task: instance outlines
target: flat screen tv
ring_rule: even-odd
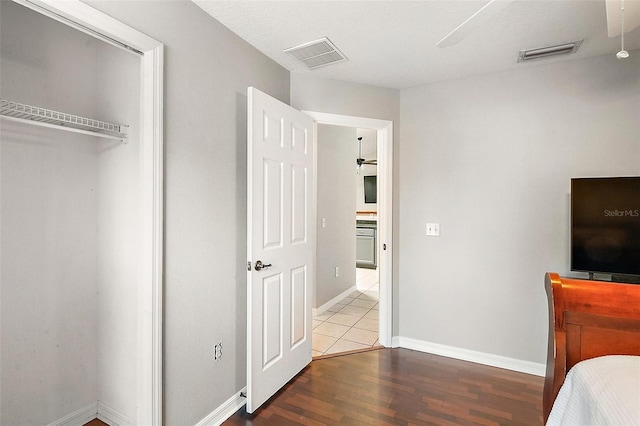
[[[613,177],[611,178],[574,178],[571,182],[571,269],[575,271],[640,276],[640,177]]]
[[[377,176],[364,176],[364,195],[365,203],[377,203]]]

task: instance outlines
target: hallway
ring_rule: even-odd
[[[313,357],[367,348],[379,345],[378,336],[379,324],[378,320],[379,282],[378,271],[372,269],[356,268],[356,288],[358,289],[323,313],[313,318]]]

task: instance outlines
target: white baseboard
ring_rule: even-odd
[[[355,291],[357,291],[357,287],[354,285],[318,308],[313,308],[313,312],[312,314],[314,317],[322,314],[349,295]]]
[[[98,401],[97,406],[97,418],[111,426],[136,426],[136,421],[118,411],[112,407],[102,401]]]
[[[400,337],[398,336],[392,336],[391,343],[391,348],[396,348],[400,347]]]
[[[246,398],[240,395],[246,392],[246,387],[237,393],[196,424],[196,426],[218,426],[230,417],[243,406],[246,404]]]
[[[49,424],[48,426],[76,426],[83,425],[88,422],[96,418],[97,410],[97,402],[91,404],[88,406],[75,411],[60,419]]]
[[[100,401],[98,401],[84,408],[77,410],[58,420],[48,424],[47,426],[78,426],[83,425],[96,418],[106,423],[111,426],[134,426],[136,421],[119,412],[112,407]]]
[[[462,360],[515,371],[544,377],[546,373],[546,365],[507,357],[454,347],[403,337],[395,337],[391,340],[395,347],[396,341],[399,347],[400,347]]]

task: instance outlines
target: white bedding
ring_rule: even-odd
[[[565,425],[585,426],[592,425],[640,426],[640,356],[633,356],[611,355],[583,361],[575,365],[568,373],[555,401],[547,423],[548,426]]]

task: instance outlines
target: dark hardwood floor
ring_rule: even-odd
[[[89,422],[82,426],[108,426],[107,424],[96,418],[96,419],[93,420]]]
[[[404,349],[382,349],[367,352],[314,361],[251,417],[242,408],[222,425],[228,426],[241,425],[508,425],[542,425],[542,395],[544,378]]]

